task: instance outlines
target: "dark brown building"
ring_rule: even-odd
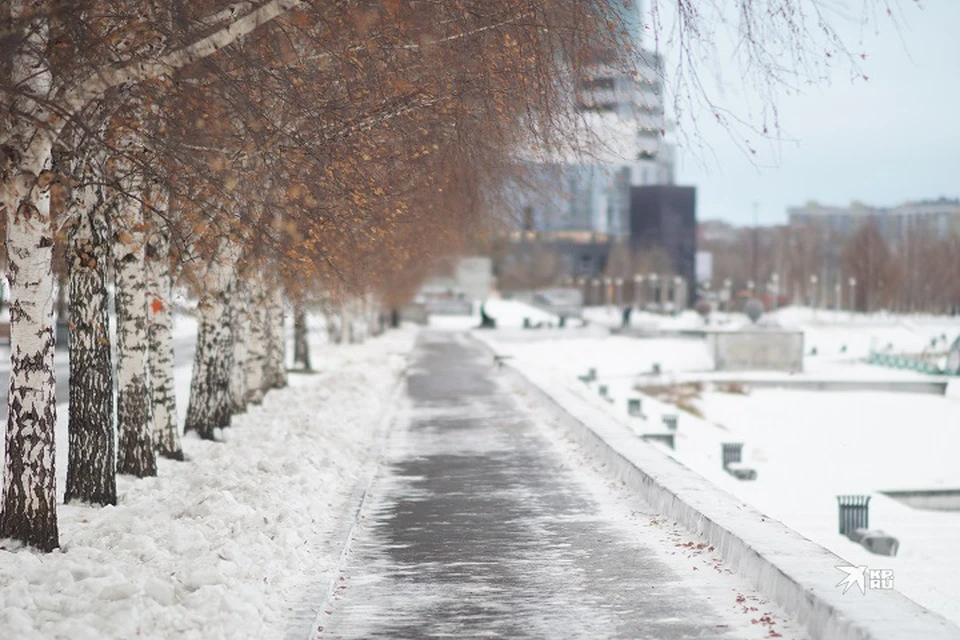
[[[697,244],[696,195],[695,187],[668,185],[631,187],[630,196],[630,244],[636,250],[647,250],[659,247],[663,248],[671,258],[675,272],[687,280],[690,298],[688,302],[692,304],[696,287],[695,260]]]

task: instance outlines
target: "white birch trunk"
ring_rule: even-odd
[[[353,343],[354,337],[352,315],[350,312],[349,303],[345,301],[341,304],[340,314],[341,322],[340,338],[339,342],[342,344],[347,343]]]
[[[49,186],[43,173],[50,168],[53,136],[33,128],[31,118],[41,121],[50,114],[42,103],[21,99],[12,106],[28,116],[27,121],[7,132],[0,153],[0,206],[6,215],[8,277],[11,295],[11,358],[3,476],[2,511],[0,515],[0,537],[12,538],[44,550],[51,550],[59,546],[56,498],[55,449],[56,403],[55,398],[52,252],[54,235],[51,227]],[[25,37],[12,61],[9,81],[38,96],[50,94],[52,76],[44,58],[49,30],[44,21],[25,24]],[[11,18],[17,19],[28,13],[31,3],[15,0],[9,6]]]
[[[309,344],[309,331],[307,323],[307,314],[301,303],[294,306],[294,363],[301,365],[304,371],[312,371]]]
[[[184,460],[177,413],[174,378],[175,355],[173,345],[171,307],[173,278],[169,260],[169,232],[165,227],[152,230],[146,249],[146,259],[149,359],[150,390],[153,408],[152,433],[155,449],[161,455],[169,459]],[[163,206],[164,202],[158,202],[156,206]]]
[[[119,473],[143,477],[154,476],[158,473],[152,432],[151,397],[149,386],[147,284],[145,261],[145,242],[141,204],[132,200],[123,200],[120,205],[115,229],[114,254],[115,300],[117,323],[117,415],[119,433],[117,467]],[[132,191],[139,185],[133,183]]]
[[[353,311],[352,316],[354,320],[354,342],[361,344],[366,340],[366,325],[364,309],[364,302],[362,298],[357,298],[352,301]]]
[[[328,307],[325,310],[326,325],[327,333],[327,340],[329,344],[340,343],[339,317]]]
[[[262,281],[257,274],[253,274],[253,279],[248,283],[249,299],[246,307],[249,313],[246,372],[247,394],[246,399],[248,403],[258,404],[262,402],[265,394],[265,379],[267,344],[266,339],[266,326],[265,293]]]
[[[275,287],[267,295],[267,376],[266,383],[268,388],[282,388],[287,385],[286,372],[286,343],[285,318],[282,289]]]
[[[232,296],[229,301],[231,308],[233,320],[232,324],[233,336],[233,360],[230,381],[230,392],[234,413],[241,413],[246,411],[248,399],[248,385],[247,381],[248,363],[248,346],[250,335],[251,316],[250,297],[246,281],[242,278],[237,278]]]
[[[369,330],[369,336],[373,337],[381,335],[382,329],[379,319],[379,306],[375,297],[371,294],[366,297],[367,305],[367,322]]]
[[[66,481],[65,502],[76,500],[93,504],[116,504],[116,432],[113,409],[113,361],[111,351],[108,314],[107,269],[110,253],[110,242],[102,191],[93,185],[81,189],[74,199],[66,260],[69,272],[69,342],[70,356],[69,451]],[[88,170],[84,179],[93,179]]]
[[[235,265],[240,253],[238,248],[224,240],[219,255],[212,260],[203,283],[204,290],[198,305],[200,319],[186,424],[188,429],[196,430],[200,438],[213,440],[216,436],[216,431],[230,426],[233,409],[230,386],[233,357],[233,342],[230,324],[229,301],[235,276]]]

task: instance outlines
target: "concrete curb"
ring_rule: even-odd
[[[805,626],[813,638],[827,640],[960,640],[960,628],[938,615],[926,609],[896,591],[868,590],[864,596],[854,590],[844,594],[837,584],[845,575],[836,567],[850,563],[725,492],[691,470],[640,439],[605,410],[576,395],[550,374],[513,361],[504,361],[502,373],[540,399],[561,425],[565,426],[572,436],[658,511],[689,528],[718,549],[728,565]]]
[[[396,419],[399,406],[405,392],[405,384],[409,367],[409,363],[398,375],[393,387],[387,398],[385,407],[379,418],[373,444],[342,512],[337,530],[332,539],[340,542],[340,551],[334,567],[313,593],[316,597],[313,602],[320,600],[319,604],[310,605],[310,625],[307,629],[303,623],[295,626],[297,627],[284,635],[289,638],[304,638],[314,640],[318,635],[317,627],[322,626],[324,611],[329,608],[353,540],[355,532],[366,500],[384,456],[391,429]]]
[[[814,391],[909,393],[944,396],[947,392],[948,382],[936,379],[926,380],[840,380],[824,379],[754,378],[730,376],[720,377],[698,377],[694,372],[674,376],[672,382],[680,384],[738,384],[746,387]],[[664,384],[661,380],[652,376],[634,376],[639,379],[647,381],[654,385]]]

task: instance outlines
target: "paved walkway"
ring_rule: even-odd
[[[617,519],[597,489],[603,482],[584,480],[585,472],[550,441],[550,433],[500,385],[489,355],[462,335],[424,332],[415,351],[408,386],[409,406],[390,440],[386,463],[372,489],[330,608],[321,615],[321,638],[398,638],[459,637],[524,638],[731,638],[804,637],[787,631],[797,625],[760,619],[771,607],[744,588],[712,558],[690,552],[682,537],[647,512]],[[773,628],[784,636],[769,636]]]

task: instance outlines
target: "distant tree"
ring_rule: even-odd
[[[655,247],[645,248],[636,252],[633,257],[634,273],[642,275],[648,274],[669,275],[673,275],[675,272],[672,259],[664,247],[656,246]]]
[[[498,284],[501,290],[532,290],[551,286],[558,283],[562,272],[562,261],[560,255],[548,245],[538,241],[521,251],[515,251],[503,258],[498,269]]]
[[[902,278],[902,272],[893,254],[882,236],[875,221],[869,220],[861,225],[857,231],[845,244],[842,258],[844,271],[856,279],[856,294],[855,306],[857,310],[869,312],[887,306],[894,301]]]

